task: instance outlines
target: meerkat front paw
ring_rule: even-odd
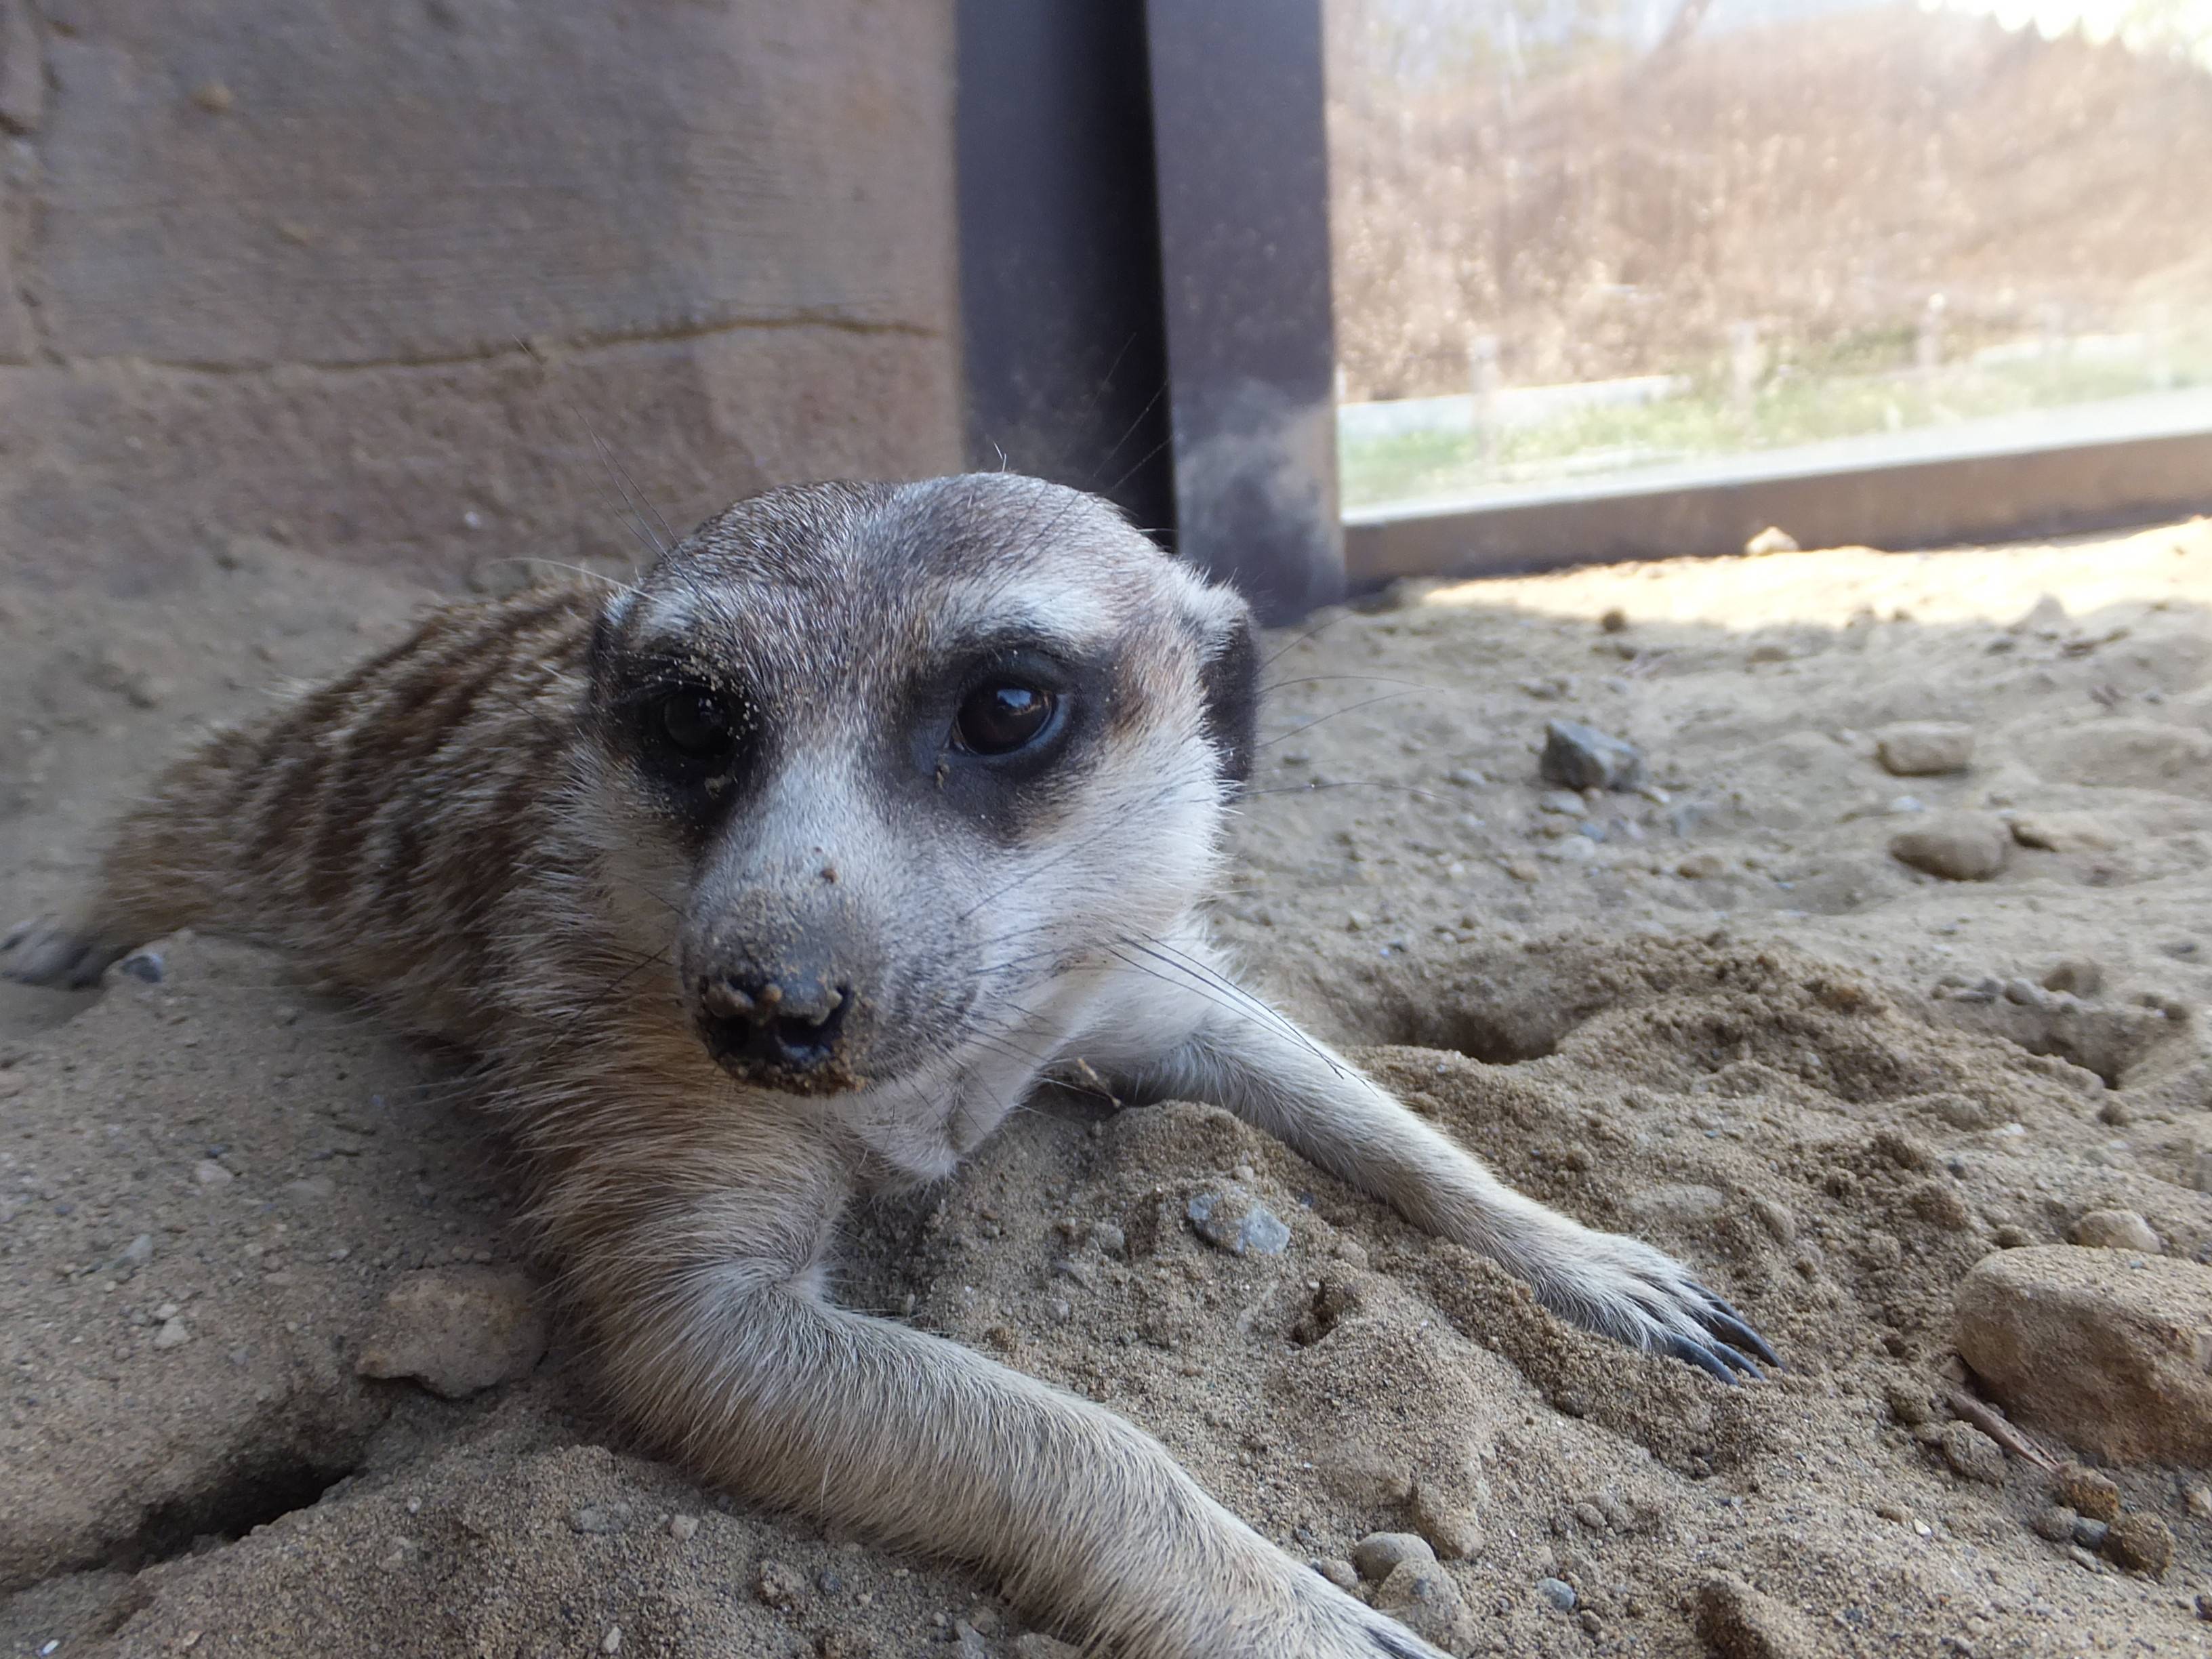
[[[1579,1231],[1571,1244],[1535,1284],[1540,1301],[1577,1324],[1639,1348],[1679,1358],[1731,1385],[1741,1376],[1762,1376],[1758,1360],[1779,1368],[1783,1363],[1774,1349],[1732,1305],[1698,1281],[1686,1266],[1640,1240],[1621,1235]]]
[[[46,918],[18,925],[0,939],[0,978],[27,984],[60,988],[82,988],[97,984],[107,965],[119,954],[108,942],[87,930],[57,919]]]

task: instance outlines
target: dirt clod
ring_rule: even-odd
[[[2130,1511],[2110,1522],[2105,1543],[2106,1553],[2117,1564],[2129,1570],[2145,1572],[2154,1577],[2162,1577],[2172,1561],[2175,1540],[2165,1520],[2143,1511]]]

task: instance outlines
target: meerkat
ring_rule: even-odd
[[[1773,1351],[1683,1265],[1638,1240],[1593,1231],[1523,1196],[1227,974],[1197,908],[1221,867],[1224,816],[1253,760],[1259,662],[1253,616],[1089,495],[1014,476],[772,489],[714,517],[626,587],[562,586],[437,610],[403,643],[259,721],[218,733],[123,822],[90,905],[75,919],[17,930],[0,969],[32,983],[85,985],[141,944],[191,924],[285,947],[405,1027],[471,1051],[527,1170],[530,1213],[622,1413],[692,1472],[768,1504],[995,1571],[1015,1599],[1132,1659],[1434,1656],[1436,1650],[1280,1552],[1202,1491],[1158,1443],[1111,1413],[914,1328],[838,1308],[825,1292],[839,1212],[857,1193],[945,1177],[1055,1066],[1082,1058],[1127,1097],[1217,1102],[1431,1231],[1495,1257],[1566,1320],[1731,1380]]]

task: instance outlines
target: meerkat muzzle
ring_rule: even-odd
[[[779,976],[754,973],[732,972],[702,979],[697,991],[702,1037],[718,1062],[746,1070],[787,1075],[809,1073],[826,1068],[836,1057],[847,1012],[853,1000],[850,986],[830,983],[823,975],[799,971]]]

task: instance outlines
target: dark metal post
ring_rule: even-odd
[[[1343,596],[1346,568],[1338,511],[1321,0],[1147,0],[1147,18],[1180,550],[1212,572],[1234,580],[1270,623],[1287,621]]]
[[[1149,80],[1143,8],[1136,0],[957,0],[959,252],[970,464],[1000,465],[1107,494],[1149,531],[1172,532],[1175,512]]]

